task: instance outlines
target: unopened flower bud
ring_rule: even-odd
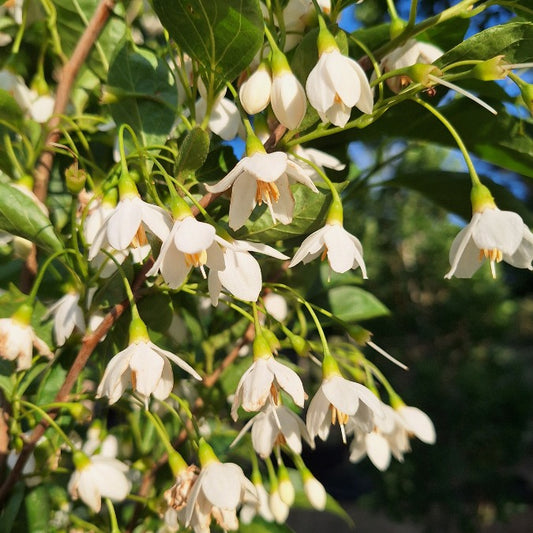
[[[312,475],[310,471],[306,470],[303,474],[304,491],[308,500],[313,507],[314,508],[320,511],[324,510],[327,502],[327,494],[323,485]]]
[[[76,195],[80,193],[83,189],[87,178],[87,174],[85,170],[78,167],[77,160],[67,168],[65,172],[65,176],[66,184],[67,188],[71,194]]]
[[[276,487],[271,493],[269,497],[269,503],[270,509],[274,518],[276,522],[281,524],[285,522],[288,516],[290,508],[285,502],[281,499],[280,494]]]
[[[285,466],[281,465],[278,472],[278,480],[279,484],[278,487],[279,493],[281,500],[285,503],[290,507],[294,503],[295,495],[295,491],[291,481],[287,470]]]
[[[478,64],[472,69],[470,73],[472,77],[483,81],[490,81],[503,79],[507,76],[509,71],[505,67],[504,55],[499,55]]]
[[[293,73],[284,54],[279,51],[274,51],[272,63],[273,71],[273,78],[271,96],[271,102],[272,108],[276,117],[280,123],[290,130],[298,127],[306,114],[307,102],[304,88]]]
[[[265,62],[262,62],[257,69],[241,86],[239,92],[239,96],[242,106],[248,114],[253,115],[262,111],[266,108],[270,101],[271,90],[272,84],[272,80],[269,67]]]
[[[281,345],[277,337],[271,330],[265,328],[261,331],[268,344],[270,348],[271,352],[277,353],[277,352],[281,346]]]

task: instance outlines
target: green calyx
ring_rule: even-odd
[[[116,188],[112,188],[106,192],[102,200],[102,204],[111,207],[115,207],[117,203],[118,197],[118,191]]]
[[[250,157],[256,153],[267,153],[263,145],[259,138],[252,132],[248,132],[246,143],[246,156]]]
[[[287,60],[286,56],[278,49],[274,49],[272,52],[272,57],[271,62],[272,72],[273,76],[278,76],[282,75],[286,73],[292,73],[292,71]]]
[[[139,197],[139,194],[136,185],[134,181],[129,174],[123,174],[119,180],[118,186],[120,199]]]
[[[484,81],[491,81],[504,79],[508,75],[508,71],[505,67],[504,55],[499,55],[476,65],[470,72],[471,77]]]
[[[75,450],[73,454],[73,462],[76,469],[80,471],[86,468],[90,465],[91,462],[89,458],[86,454],[79,450]]]
[[[396,410],[406,405],[400,397],[395,393],[389,395],[389,402],[392,408]]]
[[[175,220],[182,220],[188,217],[193,216],[192,212],[189,206],[182,197],[176,195],[170,198],[170,207],[172,215]]]
[[[411,66],[405,70],[406,75],[412,80],[416,83],[420,83],[422,85],[426,87],[430,86],[435,83],[429,77],[430,74],[438,77],[442,76],[442,72],[436,66],[429,64],[418,63]]]
[[[391,41],[397,37],[403,32],[407,25],[407,22],[402,19],[398,17],[396,18],[392,18],[391,21],[389,29]]]
[[[483,212],[486,208],[492,209],[497,208],[493,197],[489,189],[485,186],[481,184],[476,184],[472,187],[471,194],[471,200],[473,213],[479,213]]]
[[[272,351],[269,343],[266,337],[261,333],[260,333],[255,336],[252,348],[253,352],[254,360],[261,359],[267,359],[272,357]]]
[[[180,454],[177,451],[169,452],[168,463],[174,476],[177,477],[188,468],[187,464]]]
[[[329,31],[323,18],[320,15],[319,20],[319,34],[317,40],[318,53],[319,57],[324,53],[331,52],[336,50],[338,51],[340,50],[338,46],[332,33]]]
[[[131,322],[129,328],[129,345],[140,341],[148,341],[150,340],[147,328],[145,324],[140,317],[134,317]]]
[[[325,354],[322,365],[322,369],[323,379],[327,379],[336,376],[342,376],[340,371],[337,363],[333,357],[329,354]]]
[[[371,332],[362,327],[357,325],[354,325],[349,327],[349,334],[358,345],[363,346],[370,340],[372,336]]]
[[[203,469],[210,464],[214,462],[220,462],[218,458],[214,452],[211,446],[207,443],[203,437],[199,439],[198,448],[198,455],[200,464]]]
[[[332,202],[329,208],[326,220],[326,224],[331,225],[338,225],[343,226],[343,208],[342,203],[339,199],[334,197]]]
[[[33,306],[29,304],[25,303],[19,307],[11,317],[11,319],[19,325],[26,326],[30,325],[33,312]]]

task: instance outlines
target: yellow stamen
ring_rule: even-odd
[[[334,103],[338,104],[342,104],[343,102],[339,95],[337,94],[339,93],[336,93],[334,99]]]
[[[258,205],[262,205],[263,202],[270,204],[279,200],[280,195],[278,187],[275,183],[265,182],[257,179],[257,185],[255,198]]]
[[[328,250],[327,247],[324,247],[324,249],[321,255],[321,261],[324,261],[326,259]]]
[[[480,249],[479,256],[479,258],[480,262],[484,258],[485,258],[492,262],[501,262],[503,258],[503,254],[501,250],[494,248],[496,249]]]
[[[276,386],[275,386],[273,382],[270,388],[270,391],[272,399],[275,405],[280,405],[281,402],[278,400],[280,400],[279,396],[279,392]]]
[[[140,225],[132,240],[130,244],[130,246],[134,248],[138,248],[144,245],[148,244],[148,242],[144,228],[142,225]]]
[[[136,372],[132,370],[131,375],[132,388],[135,389],[136,389],[136,383],[137,381],[136,376]]]
[[[206,264],[207,258],[207,253],[205,249],[201,251],[193,254],[184,253],[186,265],[189,266],[200,267]]]

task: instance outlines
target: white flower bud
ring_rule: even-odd
[[[282,479],[280,476],[279,485],[279,494],[282,501],[290,507],[293,503],[295,498],[295,491],[293,486],[289,478],[284,476]]]
[[[263,62],[258,68],[241,86],[239,92],[239,96],[242,106],[248,114],[253,115],[262,111],[269,105],[272,85],[272,79],[268,68]]]
[[[324,510],[326,505],[327,498],[327,494],[323,485],[315,478],[311,475],[308,475],[304,481],[304,491],[308,500],[314,508],[320,511]]]
[[[305,90],[294,74],[290,71],[283,71],[278,74],[274,72],[271,95],[271,104],[275,115],[279,122],[290,130],[297,128],[300,124],[305,116],[307,105]]]
[[[269,503],[272,514],[274,518],[277,523],[284,523],[288,516],[290,508],[281,498],[277,487],[270,495],[269,499]]]

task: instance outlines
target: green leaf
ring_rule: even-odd
[[[278,222],[274,223],[266,205],[255,209],[244,227],[237,232],[239,238],[270,244],[282,239],[287,239],[293,237],[298,237],[316,230],[324,223],[331,200],[331,193],[319,189],[319,193],[315,193],[303,185],[295,185],[292,190],[295,201],[295,208],[291,224],[285,225]]]
[[[10,533],[13,527],[21,505],[24,498],[25,486],[23,482],[18,482],[11,491],[6,505],[2,510],[0,514],[0,522],[2,526],[1,530],[6,533]]]
[[[341,320],[347,322],[356,322],[390,314],[386,306],[380,302],[377,298],[367,291],[361,288],[352,286],[339,286],[331,289],[328,293],[329,302],[332,312]]]
[[[241,533],[294,533],[293,529],[290,528],[286,525],[272,522],[268,522],[256,515],[250,524],[244,524],[241,520],[238,532]]]
[[[51,221],[40,209],[32,199],[16,188],[8,184],[0,183],[0,229],[17,236],[23,237],[35,243],[48,251],[55,252],[63,249],[63,245],[54,231]]]
[[[116,91],[117,102],[110,104],[111,113],[117,125],[128,124],[134,131],[140,144],[146,147],[154,145],[163,144],[169,134],[175,120],[175,111],[178,100],[178,96],[175,81],[166,63],[150,51],[137,48],[131,41],[124,40],[119,46],[110,66],[108,78],[108,84]],[[125,138],[128,149],[135,149],[130,137],[126,132]]]
[[[66,56],[71,56],[74,49],[99,3],[99,0],[53,0],[57,14],[57,28],[61,41],[62,49]],[[114,10],[116,15],[112,14],[107,22],[90,52],[82,68],[88,68],[92,71],[103,81],[106,77],[109,64],[108,58],[112,56],[117,43],[122,39],[126,30],[126,24],[120,15],[124,9],[118,3]]]
[[[11,397],[15,383],[15,375],[12,364],[6,360],[0,360],[0,388],[4,393],[5,397],[10,401]]]
[[[419,192],[438,205],[466,220],[470,220],[472,209],[470,201],[471,181],[468,173],[443,171],[439,169],[433,169],[423,171],[397,174],[394,178],[386,182],[388,185],[408,188]],[[522,202],[507,189],[501,185],[491,182],[488,178],[481,176],[481,181],[488,186],[495,199],[499,209],[514,211],[521,215],[527,225],[533,225],[533,215]]]
[[[493,27],[476,34],[464,41],[442,56],[435,64],[439,66],[448,65],[457,61],[477,59],[484,60],[492,58],[498,55],[504,55],[506,60],[510,63],[528,62],[533,60],[533,23],[527,22],[512,22]]]
[[[46,533],[51,530],[49,529],[50,507],[49,494],[46,486],[40,485],[29,492],[25,499],[26,514],[28,525],[28,531],[35,533]]]
[[[491,105],[499,112],[495,117],[481,107],[466,98],[458,98],[447,105],[442,106],[438,109],[453,125],[465,143],[468,150],[485,160],[528,177],[533,177],[533,124],[525,120],[518,120],[509,114],[500,102],[490,101]],[[446,128],[430,112],[422,113],[419,105],[413,102],[407,101],[389,110],[377,123],[365,128],[366,140],[376,139],[382,140],[383,136],[416,139],[456,148],[455,141]],[[352,140],[353,134],[354,133],[335,136],[335,144],[338,145],[339,139]]]
[[[18,129],[21,125],[23,120],[23,114],[22,110],[19,105],[11,94],[7,91],[3,89],[0,89],[0,120],[7,122],[14,126]]]
[[[194,127],[186,136],[179,150],[178,158],[176,162],[175,173],[177,175],[184,173],[194,172],[201,167],[205,162],[209,153],[210,141],[209,136],[206,131],[198,127]]]
[[[180,48],[199,63],[206,70],[204,74],[208,80],[210,75],[214,76],[214,91],[218,91],[225,83],[235,78],[242,70],[248,66],[263,43],[263,18],[258,0],[153,0],[153,6],[163,25]]]

